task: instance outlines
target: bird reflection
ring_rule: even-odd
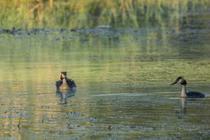
[[[186,115],[187,111],[187,99],[185,98],[180,98],[180,111],[178,113],[178,118],[181,119]]]
[[[77,91],[68,90],[70,91],[63,92],[58,90],[57,89],[56,94],[59,98],[60,96],[60,103],[63,104],[67,104],[67,99],[73,96],[75,96],[75,92]]]

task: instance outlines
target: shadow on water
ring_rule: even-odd
[[[60,97],[60,104],[67,104],[67,102],[68,104],[67,99],[72,97],[75,96],[76,90],[69,90],[65,92],[58,90],[56,92],[56,96]]]

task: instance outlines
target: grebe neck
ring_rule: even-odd
[[[181,93],[181,97],[185,98],[186,96],[187,98],[187,92],[186,85],[182,85]]]
[[[66,84],[67,82],[66,78],[63,78],[62,80],[63,84]]]

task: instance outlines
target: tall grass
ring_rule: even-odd
[[[1,0],[0,3],[1,7],[0,12],[0,20],[1,18],[0,26],[5,28],[18,27],[26,28],[37,27],[56,27],[79,28],[84,28],[95,27],[99,25],[110,25],[114,27],[139,27],[147,25],[169,25],[179,23],[180,17],[189,12],[193,12],[202,9],[204,10],[210,8],[210,0],[9,0]]]

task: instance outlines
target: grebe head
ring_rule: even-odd
[[[60,79],[62,80],[67,78],[67,72],[61,72]]]
[[[187,81],[181,76],[177,77],[177,79],[172,83],[170,84],[173,85],[174,85],[178,83],[185,86],[187,85]]]

